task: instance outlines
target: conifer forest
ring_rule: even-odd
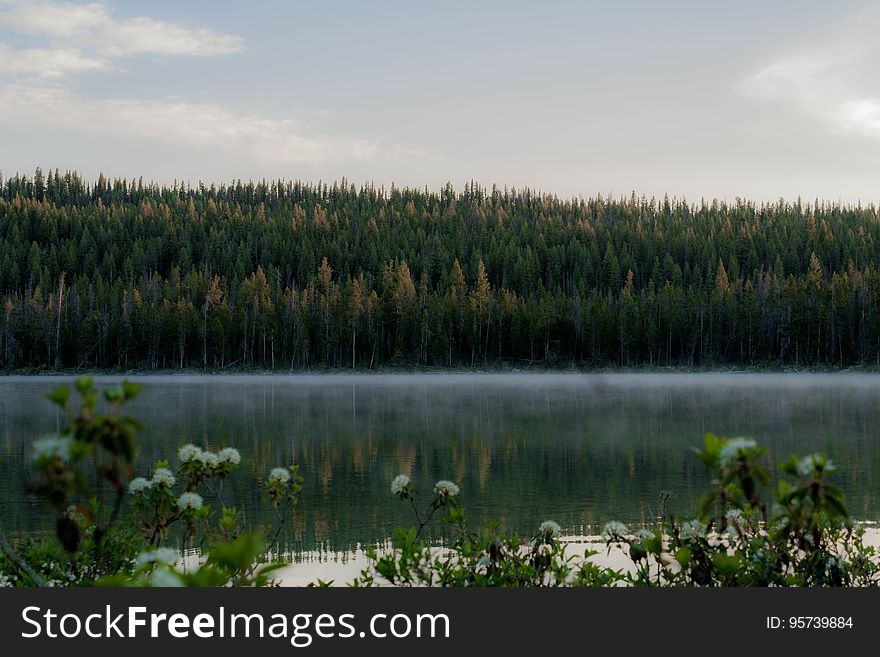
[[[0,182],[0,370],[318,370],[323,369],[547,367],[601,368],[754,366],[843,368],[880,362],[880,218],[877,207],[794,201],[764,204],[637,197],[564,199],[527,189],[488,189],[472,184],[460,190],[357,187],[343,180],[332,184],[267,181],[193,187],[100,177],[91,183],[76,173],[38,170],[32,175],[15,175]]]

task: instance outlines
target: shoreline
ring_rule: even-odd
[[[288,563],[277,571],[277,582],[280,587],[303,587],[316,584],[319,578],[325,582],[332,581],[330,587],[346,587],[354,578],[360,575],[362,569],[368,566],[369,562],[363,549],[334,554],[314,553],[314,559]],[[565,535],[558,540],[565,545],[567,554],[582,560],[585,549],[597,552],[586,560],[600,567],[607,567],[628,572],[635,572],[635,566],[630,557],[620,544],[608,546],[604,538],[598,535]],[[880,529],[874,521],[860,521],[859,523],[865,530],[864,540],[866,544],[880,549]],[[387,545],[379,551],[380,555],[389,552],[391,547]],[[386,582],[379,586],[389,586]]]
[[[758,366],[744,368],[735,366],[725,367],[674,367],[670,366],[626,368],[530,367],[441,368],[425,367],[389,367],[373,369],[295,369],[291,370],[267,369],[212,369],[206,370],[194,368],[147,370],[143,369],[31,370],[16,370],[0,371],[0,379],[20,377],[37,378],[96,376],[104,377],[117,376],[158,377],[213,377],[236,376],[285,377],[307,376],[322,377],[353,376],[374,377],[389,375],[561,375],[694,375],[698,374],[717,375],[749,375],[766,374],[789,375],[838,375],[854,374],[875,375],[880,374],[880,364],[840,368],[826,367]]]

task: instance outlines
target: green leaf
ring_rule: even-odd
[[[66,407],[70,397],[70,389],[65,385],[60,385],[46,395],[46,398],[53,403],[62,408]]]
[[[93,379],[90,377],[79,377],[75,382],[75,386],[80,395],[86,396],[84,395],[93,388]]]
[[[104,390],[104,396],[107,401],[110,402],[118,401],[123,399],[123,393],[121,389],[117,388],[108,388]]]
[[[262,553],[264,549],[264,544],[260,535],[255,533],[245,533],[232,541],[220,543],[211,549],[206,565],[216,566],[230,572],[242,570],[252,564]]]
[[[663,550],[663,539],[659,531],[652,537],[644,540],[643,544],[646,550],[651,553],[659,556]]]
[[[647,551],[642,543],[632,543],[630,546],[630,557],[633,561],[637,562],[643,560],[647,555]]]
[[[674,557],[679,564],[684,567],[689,563],[692,557],[692,550],[687,547],[682,547],[675,553]]]
[[[123,380],[121,387],[125,400],[131,400],[135,398],[139,395],[143,388],[142,384],[131,382],[127,380]]]
[[[740,559],[735,555],[729,555],[722,553],[714,553],[712,558],[715,569],[721,574],[729,576],[735,574],[739,568],[740,564]]]

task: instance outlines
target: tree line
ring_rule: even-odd
[[[288,369],[526,365],[596,367],[751,365],[842,367],[880,362],[880,219],[876,206],[791,202],[765,204],[638,197],[565,199],[531,190],[444,186],[440,191],[284,181],[165,186],[125,179],[86,181],[78,173],[37,170],[33,176],[16,175],[0,182],[0,369],[85,369],[253,368]]]

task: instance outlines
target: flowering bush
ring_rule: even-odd
[[[278,467],[271,470],[266,483],[266,496],[270,502],[275,513],[278,525],[270,544],[270,549],[276,547],[281,532],[298,501],[298,496],[302,489],[303,480],[299,473],[299,466],[291,466],[287,469]]]
[[[793,457],[778,466],[784,477],[778,482],[774,494],[767,491],[769,472],[763,463],[764,451],[753,441],[739,438],[727,439],[708,434],[703,448],[693,450],[713,475],[711,490],[703,497],[697,517],[681,521],[660,517],[653,532],[634,535],[621,532],[609,539],[609,545],[628,547],[635,567],[625,577],[626,582],[638,586],[853,586],[876,585],[880,580],[877,555],[874,548],[863,544],[864,528],[850,521],[841,491],[827,480],[826,475],[834,470],[833,464],[823,456],[816,454],[801,458]]]
[[[14,546],[0,533],[0,582],[4,585],[58,586],[98,584],[131,585],[263,585],[270,582],[270,573],[278,565],[267,563],[267,545],[262,535],[242,531],[239,511],[223,504],[223,482],[242,463],[239,451],[231,446],[213,451],[188,443],[178,449],[176,469],[167,461],[159,461],[146,476],[133,476],[137,432],[142,428],[134,418],[123,414],[124,406],[138,395],[141,386],[127,382],[103,392],[109,411],[97,414],[98,392],[90,378],[80,378],[74,386],[83,400],[78,410],[70,406],[70,390],[62,385],[47,397],[64,411],[69,426],[61,436],[50,436],[34,441],[34,470],[38,479],[32,488],[56,511],[55,534],[51,540],[23,538]],[[302,485],[296,467],[274,469],[265,488],[280,521],[273,542],[290,516]],[[202,562],[189,573],[181,567],[180,547],[205,547]],[[220,503],[219,520],[208,500]],[[160,547],[167,540],[173,540],[174,548]]]
[[[588,551],[579,559],[568,555],[559,539],[562,530],[559,524],[551,520],[543,521],[529,540],[521,541],[518,537],[504,535],[495,524],[473,531],[468,527],[463,507],[459,501],[460,487],[452,481],[440,480],[433,487],[433,497],[427,510],[420,510],[416,502],[417,492],[406,475],[398,475],[391,484],[391,493],[411,505],[417,526],[409,529],[398,528],[393,535],[394,550],[381,555],[375,550],[367,551],[370,564],[352,584],[359,587],[369,587],[381,582],[402,586],[507,586],[511,587],[581,585],[610,585],[622,577],[614,570],[598,568],[586,559],[596,553]],[[453,528],[451,540],[443,547],[435,548],[420,540],[421,534],[439,511],[445,512],[444,521]]]
[[[751,440],[722,438],[708,434],[703,448],[693,450],[713,475],[711,490],[703,497],[698,516],[682,521],[660,517],[652,534],[630,534],[622,530],[608,536],[609,546],[627,547],[635,567],[624,578],[627,583],[639,586],[863,586],[880,584],[877,550],[864,544],[864,528],[852,522],[846,510],[842,492],[827,480],[827,474],[835,470],[833,463],[817,453],[802,458],[792,457],[778,466],[784,477],[777,483],[775,494],[768,494],[769,474],[762,461],[765,452]]]
[[[880,555],[864,542],[864,529],[850,521],[841,491],[826,479],[836,467],[821,454],[790,458],[779,466],[783,476],[772,495],[768,494],[769,472],[763,463],[764,451],[753,440],[720,438],[709,433],[702,448],[693,450],[713,474],[712,485],[693,517],[678,519],[665,516],[666,493],[661,494],[660,515],[648,526],[633,530],[617,520],[606,523],[601,533],[608,550],[629,558],[630,567],[618,569],[598,566],[590,559],[598,554],[590,549],[571,556],[560,539],[561,527],[553,521],[544,521],[531,538],[524,540],[502,533],[497,525],[469,530],[454,482],[437,482],[429,515],[420,514],[409,478],[402,474],[392,482],[391,493],[412,505],[417,527],[395,530],[392,550],[380,556],[375,550],[368,553],[370,564],[352,584],[369,587],[379,582],[403,586],[866,586],[880,584]],[[441,546],[431,547],[419,538],[436,510],[446,509],[445,521],[454,529]]]

